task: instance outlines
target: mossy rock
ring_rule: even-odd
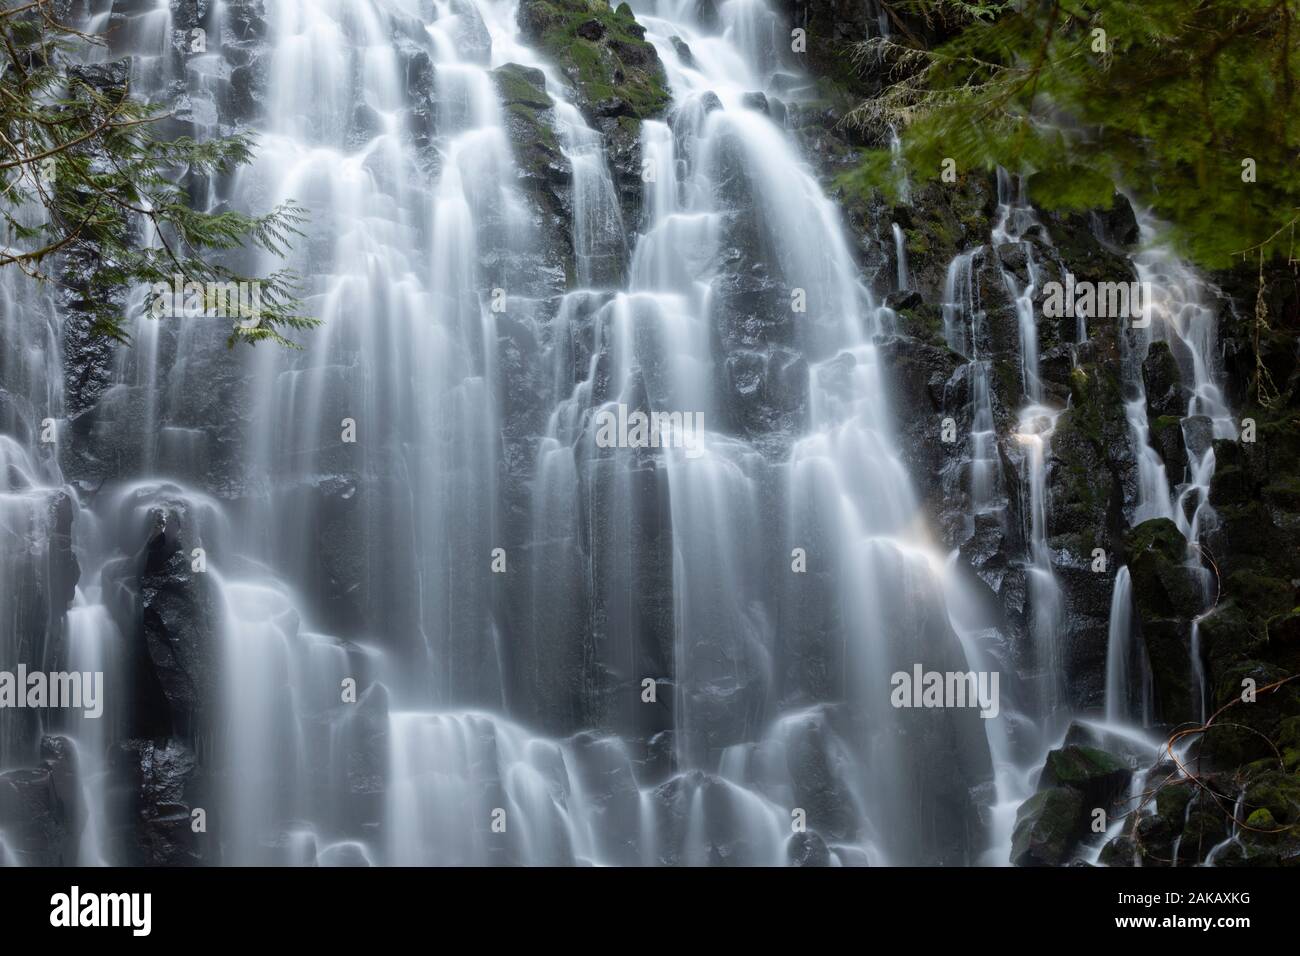
[[[1193,786],[1185,777],[1178,780],[1171,780],[1160,788],[1156,795],[1156,814],[1171,825],[1180,828],[1185,817],[1188,804],[1193,796]]]
[[[1300,412],[1293,407],[1268,409],[1247,406],[1239,411],[1238,420],[1252,419],[1256,426],[1253,443],[1223,439],[1215,441],[1216,471],[1210,498],[1219,514],[1219,529],[1214,535],[1214,550],[1222,556],[1225,569],[1258,571],[1264,576],[1289,582],[1300,576],[1300,537],[1295,530],[1300,523]]]
[[[1132,528],[1126,537],[1126,544],[1132,560],[1141,555],[1151,553],[1166,561],[1181,562],[1186,559],[1187,549],[1186,539],[1172,520],[1165,518],[1157,518],[1142,523]]]
[[[1267,832],[1259,832],[1243,828],[1238,834],[1238,842],[1231,843],[1215,856],[1215,865],[1221,867],[1231,866],[1270,867],[1294,867],[1300,864],[1300,840],[1295,827]]]
[[[1253,572],[1237,571],[1228,575],[1224,583],[1224,591],[1256,615],[1266,618],[1292,611],[1295,606],[1295,587],[1287,580]]]
[[[1188,563],[1187,541],[1171,519],[1159,518],[1144,522],[1129,530],[1125,538],[1135,602],[1145,621],[1151,619],[1189,621],[1203,610],[1204,599],[1197,573]]]
[[[1172,846],[1182,829],[1182,819],[1171,821],[1156,815],[1148,815],[1141,818],[1137,824],[1137,838],[1135,842],[1139,854],[1140,866],[1169,866],[1173,858]]]
[[[1300,716],[1285,718],[1279,724],[1276,744],[1281,754],[1284,769],[1289,773],[1300,773]]]
[[[1020,866],[1055,866],[1066,862],[1085,830],[1084,797],[1079,791],[1068,787],[1055,787],[1037,792],[1018,808],[1012,842],[1011,863]]]
[[[1113,867],[1134,866],[1137,861],[1138,853],[1138,846],[1129,834],[1123,833],[1110,840],[1102,849],[1097,862],[1104,866]]]
[[[1075,789],[1082,794],[1090,807],[1107,806],[1123,793],[1132,775],[1131,769],[1120,759],[1101,749],[1086,746],[1070,745],[1050,752],[1046,758],[1039,782],[1040,789],[1064,786]]]
[[[1285,477],[1271,483],[1263,489],[1263,494],[1266,500],[1280,509],[1292,513],[1300,513],[1300,478],[1294,477]]]
[[[943,323],[942,310],[936,306],[925,303],[919,303],[911,307],[901,308],[897,311],[899,331],[904,334],[935,345],[944,345]]]
[[[539,70],[514,63],[508,63],[492,71],[493,76],[502,104],[506,106],[518,105],[535,110],[550,109],[555,103],[545,88],[544,74]]]
[[[1100,422],[1090,419],[1088,408],[1076,405],[1063,412],[1058,419],[1050,445],[1051,469],[1049,476],[1052,507],[1049,517],[1049,535],[1054,539],[1059,535],[1072,533],[1081,536],[1081,555],[1089,555],[1101,536],[1101,544],[1109,549],[1110,539],[1107,533],[1108,513],[1113,487],[1101,440],[1093,437],[1100,432]]]
[[[1273,770],[1255,776],[1247,783],[1242,812],[1252,815],[1260,810],[1266,810],[1280,826],[1292,826],[1300,824],[1300,775],[1285,773],[1279,770]]]
[[[1152,445],[1160,455],[1166,466],[1167,472],[1175,481],[1183,474],[1187,463],[1185,443],[1182,428],[1182,419],[1176,416],[1159,416],[1149,421],[1149,426]]]
[[[1258,693],[1254,701],[1242,700],[1247,677],[1257,690],[1285,677],[1287,673],[1274,665],[1256,660],[1246,660],[1233,665],[1215,682],[1210,702],[1212,712],[1228,707],[1198,739],[1193,754],[1217,768],[1228,769],[1248,764],[1277,769],[1280,755],[1285,762],[1288,748],[1292,750],[1292,767],[1300,756],[1300,742],[1288,737],[1300,730],[1287,722],[1300,713],[1300,691],[1288,684],[1267,693]]]
[[[1231,814],[1236,798],[1222,793],[1211,793],[1198,789],[1190,801],[1184,818],[1175,829],[1181,834],[1177,844],[1177,855],[1172,864],[1178,866],[1203,862],[1213,848],[1227,839],[1231,831]]]
[[[640,119],[661,115],[672,102],[664,69],[652,44],[644,39],[644,30],[625,2],[613,10],[606,0],[522,0],[518,15],[521,33],[562,70],[573,85],[580,109],[590,117],[630,115]]]
[[[1243,682],[1248,678],[1253,681],[1256,689],[1282,680],[1291,675],[1275,665],[1261,660],[1243,660],[1227,669],[1221,679],[1215,682],[1211,696],[1212,705],[1217,709],[1240,699],[1247,685]],[[1243,702],[1235,707],[1232,717],[1224,719],[1241,720],[1240,716],[1234,712],[1240,707],[1252,707],[1256,705],[1266,705],[1275,717],[1273,724],[1275,728],[1283,718],[1294,715],[1300,693],[1293,682],[1258,698],[1254,703]]]
[[[1246,822],[1248,826],[1259,829],[1275,829],[1278,825],[1271,812],[1266,808],[1261,808],[1251,813]]]
[[[1267,643],[1256,618],[1243,607],[1237,600],[1233,599],[1221,603],[1200,622],[1200,633],[1211,680],[1217,684],[1226,671],[1241,661],[1259,656]]]
[[[1271,757],[1271,766],[1277,765],[1267,734],[1253,727],[1230,721],[1226,717],[1208,728],[1200,735],[1195,743],[1193,754],[1206,765],[1216,769],[1226,770],[1258,762],[1262,765],[1268,764]]]

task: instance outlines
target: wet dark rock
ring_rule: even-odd
[[[575,31],[579,37],[593,42],[598,41],[604,37],[606,33],[605,25],[598,19],[592,18],[581,23],[577,26]]]
[[[696,68],[696,62],[688,44],[679,36],[674,35],[670,37],[670,41],[682,64],[683,65],[690,68]]]
[[[790,777],[795,783],[794,804],[806,812],[808,825],[819,832],[840,840],[852,840],[862,823],[854,811],[846,780],[841,776],[835,763],[835,735],[827,720],[820,714],[802,722],[788,743],[786,757]]]
[[[1166,474],[1175,483],[1184,473],[1188,465],[1186,443],[1184,437],[1183,420],[1176,416],[1163,416],[1148,420],[1149,434],[1152,448],[1158,453],[1166,468]]]
[[[1080,792],[1089,807],[1109,807],[1124,793],[1132,774],[1131,768],[1115,756],[1097,748],[1077,745],[1068,745],[1048,753],[1038,784],[1039,790],[1062,786],[1070,787]]]
[[[1056,787],[1040,791],[1023,803],[1017,812],[1010,861],[1016,866],[1057,866],[1067,863],[1085,828],[1085,799],[1079,791],[1066,787]]]
[[[151,513],[153,528],[140,559],[139,606],[141,634],[153,678],[157,681],[167,702],[174,732],[189,741],[205,724],[218,699],[217,684],[219,614],[211,588],[203,573],[194,570],[191,552],[198,541],[190,514],[180,503],[155,508]]]
[[[830,853],[824,841],[815,832],[793,833],[787,842],[787,853],[789,865],[797,867],[818,867],[831,865]]]
[[[779,436],[781,447],[785,447],[802,429],[806,416],[808,369],[806,360],[796,351],[778,346],[762,350],[736,350],[727,355],[724,365],[725,371],[723,394],[732,429],[759,442],[769,443]]]
[[[1180,371],[1167,343],[1159,340],[1151,343],[1147,356],[1142,365],[1142,372],[1147,398],[1149,420],[1154,420],[1163,416],[1180,418],[1187,413],[1188,393],[1182,383]]]
[[[1133,587],[1134,600],[1143,640],[1151,666],[1158,713],[1165,723],[1176,724],[1198,717],[1197,689],[1192,683],[1192,664],[1190,654],[1190,620],[1203,611],[1204,600],[1196,573],[1189,565],[1185,539],[1171,520],[1154,518],[1130,530],[1125,541]]]
[[[249,122],[263,114],[265,91],[267,80],[266,64],[262,57],[254,55],[249,57],[248,61],[232,69],[229,82],[226,88],[226,99],[223,105],[223,116],[234,122]]]
[[[201,842],[208,838],[194,832],[192,810],[202,808],[204,787],[196,753],[177,739],[151,740],[128,739],[118,743],[109,750],[108,763],[114,784],[108,795],[109,817],[114,829],[110,836],[128,864],[150,866],[194,865],[204,861],[215,862]],[[206,825],[217,825],[219,821],[212,820]]]
[[[900,455],[919,490],[928,510],[941,510],[945,492],[941,476],[962,452],[957,444],[941,441],[942,421],[945,415],[945,390],[961,359],[945,347],[927,344],[912,338],[892,337],[878,343],[879,359],[892,407],[909,410],[896,418]]]
[[[1093,211],[1091,214],[1093,233],[1102,243],[1117,251],[1132,249],[1140,238],[1140,229],[1134,210],[1126,197],[1117,193],[1109,209]]]
[[[508,63],[492,72],[504,109],[507,130],[520,173],[521,185],[533,213],[537,244],[533,249],[504,250],[485,263],[489,281],[516,296],[551,297],[559,294],[566,288],[566,277],[574,275],[573,253],[570,224],[572,213],[570,191],[572,169],[561,148],[555,125],[554,106],[541,71]]]
[[[72,865],[76,862],[67,843],[70,830],[69,808],[62,802],[55,780],[55,771],[48,767],[33,769],[18,769],[0,773],[0,825],[5,831],[9,848],[17,858],[17,864],[25,866],[49,866]]]
[[[1182,420],[1182,431],[1186,448],[1186,454],[1194,461],[1200,460],[1206,452],[1212,448],[1214,439],[1214,425],[1212,419],[1205,415],[1193,415]]]
[[[241,41],[249,41],[265,38],[267,31],[265,4],[264,0],[228,0],[224,5],[224,25],[234,39]]]
[[[348,132],[349,144],[355,147],[370,141],[382,130],[382,119],[374,109],[365,103],[360,103],[354,108]]]
[[[1056,280],[1064,282],[1066,273],[1072,274],[1077,282],[1108,283],[1127,283],[1136,279],[1134,267],[1126,254],[1134,239],[1135,219],[1132,226],[1126,225],[1133,215],[1127,201],[1117,194],[1111,210],[1092,213],[1065,213],[1041,211],[1039,217],[1052,237],[1053,248],[1043,256],[1051,261]],[[1076,318],[1066,316],[1060,319],[1057,327],[1063,338],[1072,339]],[[1114,327],[1115,318],[1087,317],[1090,335],[1105,326]]]

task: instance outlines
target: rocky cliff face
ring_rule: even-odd
[[[1193,386],[1190,356],[1155,341],[1136,374],[1144,389],[1150,439],[1174,485],[1191,479],[1189,453],[1212,446],[1214,471],[1199,560],[1188,566],[1186,538],[1170,519],[1139,520],[1139,449],[1125,417],[1135,376],[1125,376],[1122,334],[1114,323],[1090,323],[1085,341],[1077,342],[1069,320],[1037,322],[1043,393],[1065,407],[1051,435],[1047,472],[1047,540],[1064,598],[1061,665],[1071,710],[1087,715],[1103,709],[1109,613],[1116,569],[1127,566],[1132,575],[1135,626],[1152,680],[1150,726],[1192,744],[1183,758],[1189,777],[1166,760],[1146,777],[1153,799],[1127,797],[1129,772],[1150,764],[1119,741],[1098,741],[1079,726],[1046,762],[1036,796],[1020,809],[1012,861],[1020,864],[1067,863],[1090,840],[1088,810],[1097,805],[1128,822],[1101,855],[1109,865],[1186,865],[1213,857],[1220,865],[1294,861],[1300,851],[1293,826],[1300,806],[1295,740],[1297,707],[1295,615],[1299,594],[1294,486],[1300,430],[1300,285],[1290,268],[1250,265],[1208,277],[1217,347],[1213,356],[1234,420],[1255,426],[1238,439],[1212,438],[1205,421],[1187,414]],[[887,345],[906,455],[944,539],[996,599],[1011,659],[1027,644],[1023,473],[1016,443],[1015,409],[1025,404],[1016,311],[1002,274],[1025,275],[1024,248],[988,245],[996,214],[993,177],[971,171],[950,184],[915,183],[908,204],[890,207],[880,195],[840,189],[836,194],[857,241],[863,268],[885,290],[896,284],[897,254],[890,225],[901,226],[912,285],[887,299],[898,313],[898,337]],[[984,319],[989,396],[997,442],[996,479],[1011,520],[963,522],[970,490],[961,473],[961,445],[933,442],[935,419],[952,414],[962,435],[970,432],[972,369],[943,344],[944,309],[952,294],[948,270],[955,257],[982,243],[968,280]],[[1130,205],[1118,195],[1112,208],[1078,216],[1039,216],[1043,228],[1028,238],[1046,281],[1065,277],[1102,282],[1129,276],[1142,239]],[[882,80],[867,68],[847,71],[811,58],[820,100],[791,110],[790,126],[819,160],[829,189],[855,161],[857,143],[838,123],[847,107]],[[823,53],[881,31],[873,10],[811,0],[790,4],[793,22],[807,26]],[[1070,737],[1094,746],[1095,759],[1062,782],[1052,763],[1071,755]],[[896,22],[892,29],[926,36],[925,24]],[[1109,558],[1103,573],[1091,567],[1095,547]],[[1207,598],[1198,581],[1204,572],[1214,580]],[[1195,674],[1204,667],[1203,711]],[[1250,687],[1270,690],[1248,702]]]

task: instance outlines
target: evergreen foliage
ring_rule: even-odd
[[[290,201],[259,217],[229,210],[206,212],[194,210],[187,186],[198,178],[226,176],[252,158],[252,142],[243,134],[200,142],[187,138],[163,140],[158,126],[169,114],[132,96],[126,70],[120,84],[103,82],[105,69],[78,66],[76,51],[103,41],[79,32],[62,20],[52,0],[0,3],[0,205],[4,234],[0,242],[0,268],[19,268],[35,279],[70,287],[77,305],[94,316],[94,331],[125,342],[127,316],[122,314],[122,291],[132,286],[197,282],[208,288],[217,283],[257,283],[261,303],[258,316],[234,316],[229,343],[269,340],[292,346],[283,333],[315,326],[316,320],[299,314],[296,276],[286,268],[261,277],[245,275],[221,262],[239,249],[263,250],[283,257],[306,211]],[[61,257],[80,258],[94,266],[82,271],[61,269]],[[152,293],[143,303],[148,311],[153,303]]]
[[[1169,226],[1170,238],[1181,253],[1205,268],[1222,268],[1242,258],[1296,258],[1295,232],[1300,216],[1300,112],[1295,90],[1300,66],[1300,0],[1022,0],[1018,2],[965,2],[961,0],[898,0],[889,5],[928,27],[907,37],[871,39],[857,49],[861,64],[885,65],[891,82],[880,96],[860,105],[849,117],[853,123],[882,132],[892,126],[901,133],[903,164],[915,179],[936,177],[945,158],[955,159],[958,170],[1001,167],[1030,176],[1031,199],[1045,208],[1074,209],[1109,207],[1117,185]],[[868,158],[844,184],[890,186],[898,171],[883,149]],[[927,45],[917,34],[945,37]]]

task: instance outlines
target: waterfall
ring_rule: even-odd
[[[1120,721],[1127,716],[1130,685],[1130,665],[1133,611],[1130,574],[1126,565],[1117,571],[1112,593],[1108,632],[1105,680],[1105,716],[1108,721]]]
[[[1131,443],[1137,457],[1138,469],[1138,489],[1137,506],[1132,523],[1137,524],[1153,518],[1174,518],[1169,490],[1169,480],[1165,465],[1158,452],[1152,448],[1145,393],[1136,398],[1125,402],[1126,418],[1129,426]]]
[[[890,142],[891,160],[898,182],[899,200],[904,206],[911,203],[911,186],[903,160],[902,151],[902,143],[896,128],[891,124],[890,129]],[[882,36],[889,36],[886,27],[883,11],[881,15]],[[896,236],[898,228],[895,224]]]
[[[980,306],[974,275],[983,259],[984,247],[980,246],[953,257],[946,270],[942,306],[945,341],[953,351],[967,358],[971,413],[969,459],[970,531],[978,515],[994,510],[994,499],[998,490],[999,465],[996,434],[989,387],[990,358],[983,357],[985,346],[985,315]]]
[[[1212,293],[1203,279],[1168,247],[1159,243],[1160,225],[1147,212],[1138,217],[1144,249],[1132,259],[1136,274],[1149,292],[1144,303],[1142,321],[1120,338],[1127,355],[1125,363],[1126,387],[1136,396],[1125,401],[1132,445],[1138,462],[1138,498],[1132,524],[1159,517],[1172,519],[1187,541],[1187,566],[1199,582],[1204,606],[1210,605],[1218,585],[1204,562],[1200,544],[1205,529],[1217,519],[1208,498],[1216,464],[1212,441],[1237,438],[1237,427],[1223,397],[1215,315],[1208,302]],[[1187,407],[1180,426],[1187,466],[1183,480],[1171,482],[1162,458],[1152,446],[1142,365],[1155,341],[1166,343],[1177,366],[1181,385],[1187,391]],[[1197,688],[1199,716],[1206,717],[1209,697],[1200,639],[1200,621],[1212,608],[1193,618],[1189,639],[1191,678]],[[1115,601],[1119,600],[1117,579]]]
[[[122,20],[110,53],[132,53],[135,89],[160,103],[182,90],[195,102],[184,129],[201,140],[242,124],[257,133],[256,160],[234,174],[191,184],[195,205],[251,211],[292,199],[308,208],[307,233],[287,257],[232,251],[229,261],[261,274],[290,266],[302,276],[305,310],[322,320],[299,349],[227,350],[221,323],[142,316],[145,290],[127,290],[131,343],[78,357],[99,376],[85,391],[64,382],[64,334],[84,320],[29,281],[0,275],[0,474],[0,670],[24,661],[105,673],[109,698],[103,718],[0,715],[0,772],[72,761],[80,807],[68,863],[140,863],[122,793],[164,793],[167,862],[255,865],[782,865],[799,858],[836,865],[1006,864],[1016,809],[1063,724],[1062,592],[1049,542],[1051,445],[1060,410],[1044,382],[1036,308],[1050,242],[1017,181],[1000,172],[994,229],[950,262],[942,291],[943,338],[963,364],[971,437],[960,453],[966,539],[996,526],[1027,579],[1030,654],[1013,662],[954,551],[945,555],[907,470],[887,351],[895,318],[865,281],[840,217],[786,121],[788,26],[768,0],[727,0],[709,20],[694,0],[634,0],[632,7],[664,69],[672,105],[622,141],[624,115],[591,109],[572,75],[528,42],[515,0],[277,0],[252,32],[238,3],[207,6],[208,52],[182,56],[174,44],[192,22],[169,3],[136,4],[120,19],[93,3],[88,30]],[[1152,328],[1187,366],[1189,475],[1173,489],[1151,442],[1144,401],[1129,395],[1128,422],[1139,455],[1139,516],[1173,516],[1194,546],[1213,517],[1207,498],[1215,461],[1199,419],[1219,438],[1235,433],[1214,373],[1214,343],[1196,277],[1167,255],[1146,252],[1135,266],[1156,288]],[[998,716],[892,704],[891,679],[914,669],[1005,675]],[[1112,594],[1105,692],[1107,722],[1128,721],[1140,672],[1127,567]],[[1015,311],[1016,409],[994,406],[995,361],[980,279],[987,268]],[[925,286],[901,225],[891,222],[898,292]],[[6,825],[0,862],[36,862]],[[651,422],[638,443],[624,425],[637,414]],[[1130,358],[1138,369],[1152,339],[1134,338]],[[204,809],[207,831],[185,819]]]
[[[1046,231],[1038,222],[1026,196],[1023,181],[998,168],[998,213],[989,242],[999,257],[1001,275],[1017,315],[1023,390],[1026,403],[1020,409],[1014,438],[1020,449],[1021,484],[1020,489],[1024,539],[1028,544],[1028,569],[1040,706],[1045,716],[1052,717],[1060,704],[1063,691],[1058,629],[1064,609],[1063,595],[1055,573],[1047,536],[1049,507],[1046,470],[1052,436],[1062,409],[1045,403],[1039,369],[1038,327],[1034,299],[1040,285],[1040,269],[1034,244],[1026,239],[1033,233],[1050,246]],[[1002,261],[1002,250],[1010,245],[1024,255],[1024,277]]]
[[[895,244],[895,251],[897,267],[897,285],[899,291],[907,291],[910,287],[904,231],[897,223],[893,223],[892,228]]]

